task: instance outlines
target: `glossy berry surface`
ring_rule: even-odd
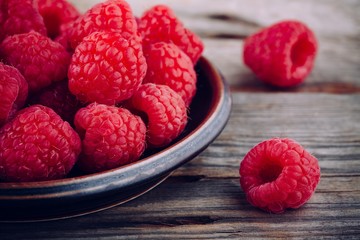
[[[147,67],[141,44],[137,38],[132,37],[126,39],[119,33],[105,32],[96,32],[91,34],[80,43],[72,57],[71,63],[68,71],[69,83],[69,89],[80,100],[88,103],[95,102],[111,105],[116,104],[131,97],[134,92],[138,89],[144,78],[146,73]]]
[[[7,36],[11,36],[16,34],[27,33],[31,31],[35,31],[45,36],[47,32],[43,19],[35,5],[33,4],[33,0],[5,0],[0,3],[2,15],[2,22],[1,27],[0,40],[4,40]]]
[[[80,169],[86,172],[97,172],[106,170],[121,166],[138,160],[145,149],[146,128],[144,123],[141,118],[132,114],[126,109],[94,103],[84,108],[80,109],[75,116],[75,126],[81,137],[82,141],[82,152],[78,164]]]
[[[0,130],[0,179],[4,181],[18,182],[39,181],[58,179],[66,176],[74,165],[81,150],[81,143],[78,135],[67,122],[63,121],[54,111],[49,108],[39,105],[34,105],[19,111],[15,118],[4,125]]]
[[[151,83],[147,83],[142,85],[129,101],[130,109],[135,111],[144,117],[144,121],[147,123],[147,139],[148,147],[156,148],[165,146],[173,141],[184,129],[187,123],[187,109],[185,103],[179,94],[178,94],[169,87],[165,85],[159,85]]]
[[[17,111],[24,105],[28,95],[28,85],[26,81],[19,71],[16,68],[0,63],[0,97],[1,95],[0,102],[0,127],[9,119],[14,116]]]
[[[274,213],[281,213],[290,208],[299,208],[308,201],[313,194],[320,180],[320,170],[317,159],[305,150],[301,145],[290,139],[284,139],[274,138],[260,143],[251,149],[245,156],[240,165],[240,183],[242,188],[246,195],[247,199],[252,205],[260,208],[266,211]]]
[[[102,31],[107,32],[115,32],[120,33],[124,36],[128,37],[137,34],[137,24],[135,18],[129,5],[125,0],[110,0],[103,2],[96,5],[91,8],[75,21],[73,29],[70,34],[69,38],[72,48],[75,49],[76,47],[85,37],[94,32]]]
[[[0,46],[2,56],[4,57],[6,63],[15,67],[20,71],[28,83],[30,92],[35,92],[50,85],[54,82],[64,80],[67,75],[67,71],[70,61],[70,55],[61,44],[53,41],[51,39],[36,32],[33,31],[28,33],[14,35],[6,38]]]
[[[173,11],[168,6],[164,5],[156,5],[144,13],[140,20],[138,30],[140,34],[143,38],[144,45],[150,44],[158,42],[168,42],[172,43],[176,45],[184,52],[188,55],[194,64],[198,61],[203,51],[204,47],[202,42],[200,38],[190,30],[185,27],[182,22],[178,19]]]
[[[298,85],[303,82],[310,73],[312,71],[318,47],[316,38],[313,32],[303,23],[296,21],[283,21],[263,29],[247,38],[244,43],[244,47],[243,56],[245,64],[250,68],[259,79],[269,84],[279,87],[290,87]]]
[[[148,70],[143,82],[146,83],[153,83],[167,85],[181,96],[188,107],[196,92],[196,84],[197,78],[192,61],[182,50],[172,43],[158,42],[150,45],[144,49],[144,53],[148,66]]]

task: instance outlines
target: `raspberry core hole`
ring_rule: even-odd
[[[267,183],[275,181],[279,176],[281,173],[283,169],[283,168],[280,164],[276,163],[267,163],[269,164],[265,164],[263,168],[261,169],[260,173],[260,177],[263,183]]]
[[[293,64],[294,67],[300,67],[305,65],[309,58],[313,56],[315,52],[315,47],[313,43],[308,40],[310,39],[306,36],[304,36],[299,38],[297,42],[292,46],[291,53],[291,60]]]

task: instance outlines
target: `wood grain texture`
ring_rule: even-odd
[[[220,69],[232,88],[233,106],[229,123],[217,140],[195,159],[173,173],[171,177],[152,191],[130,202],[108,210],[82,217],[46,223],[0,224],[0,239],[78,239],[91,238],[116,239],[359,239],[360,231],[360,39],[360,1],[356,0],[272,0],[160,0],[150,1],[128,0],[138,17],[146,9],[159,2],[170,5],[187,26],[196,32],[203,38],[206,48],[204,54]],[[307,204],[297,210],[292,210],[280,215],[272,215],[256,209],[249,205],[240,187],[238,170],[241,159],[256,143],[272,137],[287,137],[295,139],[319,159],[322,176],[316,192]],[[243,39],[260,28],[281,20],[291,18],[301,20],[312,28],[319,40],[320,47],[314,70],[302,86],[284,91],[261,84],[244,65],[241,57]],[[84,11],[96,1],[71,1]]]

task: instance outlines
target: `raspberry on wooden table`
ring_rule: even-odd
[[[135,18],[129,5],[125,0],[109,0],[98,4],[94,6],[85,13],[75,21],[73,29],[70,34],[70,40],[72,48],[75,49],[78,44],[83,40],[83,38],[94,32],[104,31],[105,32],[116,32],[120,33],[124,36],[128,37],[137,34],[137,24]]]
[[[320,179],[320,170],[317,159],[305,150],[301,145],[290,139],[284,139],[274,138],[260,143],[255,146],[245,156],[240,165],[240,183],[243,190],[246,194],[247,199],[252,205],[260,208],[266,211],[274,213],[279,213],[283,212],[288,208],[299,208],[308,201],[314,192]]]
[[[80,169],[86,172],[97,172],[110,169],[133,162],[139,159],[145,149],[146,126],[140,117],[134,115],[126,109],[120,108],[113,106],[109,106],[102,104],[93,103],[79,110],[75,117],[75,126],[82,139],[82,152],[78,164]]]
[[[72,4],[65,0],[34,0],[34,4],[38,9],[40,14],[43,18],[47,31],[47,36],[54,39],[62,32],[65,25],[70,23],[77,19],[81,15],[78,11]]]
[[[253,71],[258,78],[265,82],[278,87],[289,87],[297,85],[303,82],[310,73],[313,67],[317,51],[317,41],[313,32],[304,24],[298,21],[289,21],[291,20],[277,23],[258,32],[250,36],[245,40],[244,47],[243,56],[245,64]]]
[[[27,98],[28,94],[28,85],[26,81],[19,71],[15,68],[4,64],[0,62],[0,97],[1,95],[0,102],[0,127],[18,111],[24,104]]]
[[[18,182],[38,181],[58,179],[67,175],[74,165],[81,150],[81,142],[78,135],[67,122],[63,121],[52,109],[39,105],[34,105],[19,111],[15,118],[5,124],[0,130],[0,179],[5,181]]]
[[[167,85],[181,96],[185,102],[186,106],[190,105],[192,99],[196,92],[196,84],[197,78],[192,61],[188,56],[175,45],[171,43],[160,42],[152,44],[144,48],[144,53],[148,67],[147,73],[142,83],[153,83]]]
[[[3,22],[1,29],[0,37],[0,41],[4,39],[8,36],[11,36],[17,34],[26,33],[31,31],[35,31],[45,36],[46,36],[46,28],[43,19],[38,10],[33,4],[33,0],[6,0],[1,3],[1,7]]]
[[[139,90],[137,91],[127,103],[127,107],[131,110],[137,113],[144,118],[144,120],[147,124],[147,142],[149,147],[152,148],[162,147],[167,145],[173,141],[184,129],[187,123],[187,109],[185,103],[179,94],[166,85],[159,85],[151,83],[147,83],[140,86]]]
[[[123,38],[122,34],[110,32],[95,32],[86,37],[78,46],[73,54],[71,63],[68,72],[70,91],[82,101],[87,102],[96,102],[111,105],[116,104],[131,97],[134,92],[138,89],[146,73],[147,67],[141,44],[137,37]]]
[[[144,13],[140,20],[138,28],[140,35],[142,35],[144,44],[145,45],[158,42],[168,42],[173,43],[176,45],[184,52],[188,55],[194,64],[198,61],[203,51],[204,47],[202,42],[200,38],[194,33],[188,29],[184,27],[183,23],[177,18],[175,14],[168,6],[162,5],[156,5]]]
[[[70,55],[61,44],[53,41],[51,39],[36,32],[33,31],[28,33],[14,35],[6,38],[0,46],[1,54],[5,60],[5,62],[17,68],[22,73],[29,85],[29,91],[34,92],[50,85],[52,82],[64,80],[67,75],[67,71],[70,61]]]

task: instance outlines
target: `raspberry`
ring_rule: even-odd
[[[33,95],[30,101],[33,104],[38,104],[49,107],[55,111],[62,119],[72,124],[76,113],[84,105],[72,94],[71,94],[68,88],[68,81],[62,81],[54,83],[50,86],[44,89],[35,95]]]
[[[70,35],[72,30],[75,23],[75,21],[64,24],[61,25],[61,26],[59,35],[54,39],[54,41],[60,43],[69,53],[73,54],[74,50],[71,46],[70,43]]]
[[[71,61],[68,74],[69,78],[69,87],[71,92],[84,102],[96,102],[111,105],[113,105],[131,97],[134,92],[138,89],[146,73],[147,67],[141,44],[138,39],[133,37],[126,39],[119,33],[103,32],[95,32],[86,37],[77,47]]]
[[[40,105],[34,105],[19,111],[15,118],[4,125],[0,130],[0,180],[16,182],[31,181],[38,181],[58,179],[64,177],[72,168],[81,150],[81,144],[80,139],[76,132],[51,109]]]
[[[0,47],[3,56],[7,63],[17,68],[22,73],[29,85],[29,91],[34,92],[48,86],[53,82],[63,80],[66,78],[67,70],[70,60],[70,56],[60,44],[52,41],[51,39],[36,32],[33,31],[28,33],[11,36],[6,38],[2,43]]]
[[[147,140],[149,148],[153,148],[162,147],[167,145],[180,135],[180,134],[184,129],[187,123],[187,111],[185,103],[179,94],[178,94],[169,87],[165,85],[159,85],[151,83],[147,83],[142,85],[139,89],[126,104],[129,109],[139,113],[139,115],[145,116],[145,122],[147,122]]]
[[[104,31],[105,32],[115,32],[122,33],[122,35],[128,37],[137,34],[137,24],[135,18],[129,5],[125,0],[108,0],[108,1],[95,5],[79,18],[75,22],[73,30],[70,35],[71,46],[75,49],[77,45],[81,42],[83,38],[94,32]]]
[[[170,42],[176,45],[188,55],[194,64],[198,61],[203,51],[204,47],[202,42],[200,38],[195,34],[188,29],[183,26],[182,22],[178,19],[173,11],[168,7],[164,5],[157,5],[145,12],[141,18],[138,29],[139,33],[143,36],[144,45],[159,42]]]
[[[38,11],[34,6],[32,0],[7,0],[2,3],[3,26],[2,24],[1,35],[0,40],[4,40],[7,36],[11,36],[17,34],[26,33],[32,31],[36,31],[43,35],[46,35],[46,28],[43,19]]]
[[[84,108],[80,109],[75,116],[75,122],[76,128],[82,138],[83,151],[78,162],[80,169],[86,172],[97,172],[121,166],[135,161],[139,159],[145,148],[146,127],[141,118],[132,114],[126,109],[94,103],[93,103]]]
[[[279,213],[283,212],[288,208],[298,208],[307,202],[312,195],[320,179],[320,170],[317,159],[306,151],[297,143],[290,139],[281,139],[275,138],[260,143],[250,150],[246,155],[240,165],[240,183],[243,190],[246,193],[247,199],[252,205],[273,213]]]
[[[267,83],[280,87],[290,87],[302,83],[312,70],[317,50],[317,42],[314,34],[307,26],[300,22],[294,21],[283,21],[266,28],[255,34],[245,39],[243,56],[245,64],[253,71],[258,78]]]
[[[158,42],[144,49],[144,53],[148,67],[147,73],[142,83],[153,83],[167,85],[180,95],[183,99],[186,105],[189,106],[196,91],[196,75],[193,64],[190,58],[175,45],[171,43]]]
[[[40,14],[43,18],[47,30],[47,34],[50,38],[54,39],[59,36],[62,31],[63,26],[77,19],[80,15],[77,9],[70,3],[65,0],[35,0],[34,3],[38,9]]]
[[[0,103],[0,127],[20,109],[24,104],[26,100],[28,93],[28,86],[26,81],[19,71],[15,68],[10,66],[5,65],[0,62],[0,96],[1,94]]]

